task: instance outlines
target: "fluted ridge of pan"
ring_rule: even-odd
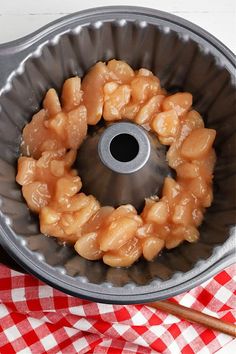
[[[116,291],[114,287],[128,286],[132,289],[154,283],[157,290],[171,287],[174,279],[175,284],[182,283],[190,274],[195,275],[206,268],[207,260],[219,253],[217,246],[222,245],[230,235],[230,226],[235,224],[235,212],[236,208],[235,193],[236,185],[235,164],[231,162],[235,157],[236,120],[235,115],[235,88],[229,73],[213,56],[188,36],[175,32],[168,27],[149,24],[144,21],[130,21],[121,18],[113,21],[100,21],[77,27],[47,41],[36,53],[32,53],[11,78],[10,84],[0,97],[0,206],[2,222],[6,222],[14,237],[14,242],[23,252],[25,247],[27,255],[44,267],[46,271],[73,284],[93,284],[97,292],[102,288],[111,293]],[[201,238],[197,244],[184,244],[174,250],[166,251],[153,262],[141,261],[128,269],[112,269],[101,263],[88,261],[76,255],[73,249],[68,246],[58,244],[54,238],[47,238],[39,233],[37,218],[30,213],[23,200],[18,186],[15,182],[16,166],[22,128],[40,106],[45,92],[51,87],[55,87],[59,92],[64,80],[70,76],[76,75],[83,76],[92,64],[100,60],[106,60],[113,58],[125,60],[134,68],[145,67],[152,70],[161,79],[162,85],[172,92],[179,90],[192,92],[194,96],[194,105],[203,115],[207,126],[217,129],[217,137],[216,146],[218,158],[215,174],[215,201],[207,213],[205,221],[201,229]]]

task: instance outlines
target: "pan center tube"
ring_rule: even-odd
[[[112,123],[107,126],[89,134],[78,151],[77,157],[75,165],[82,180],[82,192],[94,195],[102,206],[108,205],[116,207],[123,204],[131,204],[140,212],[144,205],[145,199],[154,195],[161,196],[161,191],[165,177],[171,173],[166,160],[166,147],[160,144],[156,136],[133,122],[120,122]]]
[[[110,144],[110,150],[113,157],[117,160],[121,162],[127,162],[131,161],[138,155],[139,149],[139,145],[137,140],[132,135],[124,133],[122,133],[114,137]]]
[[[125,122],[121,122],[109,126],[103,133],[100,138],[98,145],[98,150],[99,156],[104,165],[114,172],[124,174],[130,174],[138,171],[146,164],[150,156],[151,147],[150,145],[150,141],[144,129],[136,124]]]

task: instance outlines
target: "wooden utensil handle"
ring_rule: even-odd
[[[165,300],[167,301],[162,301],[150,303],[147,304],[148,306],[153,307],[189,321],[197,323],[209,328],[213,329],[231,336],[236,337],[236,325],[230,323],[222,320],[220,320],[211,316],[190,308]]]

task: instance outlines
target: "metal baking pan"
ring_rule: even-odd
[[[63,291],[79,297],[106,303],[141,303],[170,297],[194,287],[234,262],[235,249],[236,189],[236,117],[235,58],[232,52],[210,34],[193,24],[175,16],[155,10],[136,7],[105,7],[79,12],[60,19],[21,39],[0,46],[0,243],[9,254],[24,268],[46,282]],[[206,213],[199,242],[195,244],[184,243],[179,247],[170,251],[165,251],[153,262],[140,261],[128,269],[113,269],[98,261],[94,262],[82,259],[68,246],[61,245],[53,238],[48,238],[40,234],[36,217],[31,214],[23,200],[19,186],[15,182],[16,167],[22,128],[31,118],[32,114],[38,110],[47,89],[54,86],[59,92],[64,80],[73,75],[83,76],[91,65],[100,60],[115,58],[125,60],[134,68],[145,67],[151,69],[161,80],[162,86],[173,92],[184,90],[191,92],[194,98],[194,107],[203,115],[206,126],[218,130],[215,146],[218,158],[215,172],[213,205]]]

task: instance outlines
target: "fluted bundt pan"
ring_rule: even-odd
[[[117,303],[138,303],[170,297],[195,286],[208,278],[234,261],[235,242],[236,196],[236,118],[235,57],[222,43],[200,28],[180,18],[161,12],[148,9],[132,7],[107,7],[80,12],[61,19],[22,39],[0,46],[0,223],[0,242],[13,258],[27,270],[52,285],[70,294],[102,302]],[[194,107],[203,115],[206,126],[218,130],[215,146],[218,158],[215,171],[214,188],[214,202],[205,215],[205,220],[200,230],[200,241],[195,244],[184,243],[179,247],[170,251],[165,251],[153,262],[140,261],[128,269],[113,269],[98,261],[92,262],[79,257],[72,248],[40,234],[37,217],[31,214],[24,201],[19,186],[15,183],[16,168],[22,129],[40,107],[44,95],[50,87],[55,87],[59,92],[65,79],[74,75],[82,77],[93,64],[100,60],[105,61],[112,58],[125,60],[134,68],[144,67],[151,70],[160,78],[162,86],[171,92],[188,91],[192,93],[194,98]]]

